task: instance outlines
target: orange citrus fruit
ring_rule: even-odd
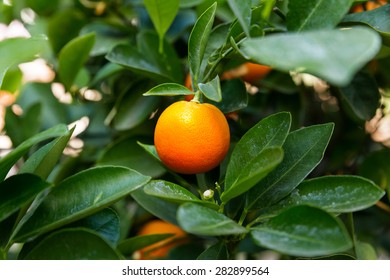
[[[352,8],[352,12],[355,13],[367,11],[375,9],[387,4],[389,3],[385,0],[377,0],[375,1],[369,1],[364,4],[359,4],[355,6]]]
[[[226,155],[228,151],[230,143],[230,133],[228,124],[225,116],[218,108],[213,105],[205,103],[201,104],[196,102],[179,101],[172,104],[164,110],[158,120],[155,128],[154,141],[157,152],[161,160],[167,167],[176,172],[184,174],[193,174],[206,172],[219,165]]]
[[[137,234],[138,236],[156,234],[174,234],[172,236],[148,246],[140,250],[135,253],[135,259],[157,259],[166,258],[170,250],[175,247],[185,242],[186,233],[179,227],[165,221],[159,220],[152,220],[143,225],[140,229]]]
[[[262,79],[271,71],[271,67],[263,65],[250,62],[246,62],[237,68],[230,71],[225,74],[225,75],[230,74],[230,76],[234,77],[238,77],[242,79],[244,81],[251,84],[254,84]]]

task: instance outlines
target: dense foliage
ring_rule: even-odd
[[[390,133],[390,28],[390,5],[386,1],[320,0],[179,0],[22,0],[0,2],[0,22],[10,26],[20,22],[30,36],[0,40],[0,94],[16,99],[11,104],[1,103],[1,111],[6,110],[3,132],[12,140],[12,148],[2,151],[0,162],[0,259],[132,259],[136,251],[170,236],[165,235],[136,236],[138,228],[148,220],[158,218],[180,226],[188,233],[189,240],[169,252],[168,259],[301,258],[366,259],[390,258]],[[193,94],[198,101],[214,104],[227,116],[231,134],[230,152],[221,165],[207,173],[192,175],[178,174],[167,169],[159,159],[153,144],[153,133],[157,118],[166,106]],[[248,83],[239,75],[227,78],[226,74],[247,62],[267,65],[272,69],[265,77]],[[29,74],[25,63],[33,60],[37,63]],[[184,85],[187,75],[191,79],[192,91]]]

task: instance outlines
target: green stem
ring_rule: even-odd
[[[243,210],[238,223],[240,225],[242,225],[248,213],[248,212],[244,207],[244,210]]]
[[[356,239],[354,223],[353,214],[352,212],[348,213],[347,212],[347,217],[346,226],[348,231],[352,238],[353,246],[353,251],[355,255],[356,256],[357,256],[356,251]]]
[[[208,189],[207,185],[207,181],[205,175],[205,173],[198,173],[200,174],[196,174],[197,181],[199,189],[203,192],[202,193]]]

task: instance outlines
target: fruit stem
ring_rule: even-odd
[[[243,210],[238,223],[239,225],[243,225],[243,221],[244,222],[246,217],[248,213],[248,212],[244,207],[244,210]]]

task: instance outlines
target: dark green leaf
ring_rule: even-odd
[[[65,45],[61,50],[59,54],[59,66],[58,71],[59,77],[62,82],[68,91],[74,83],[77,75],[89,57],[89,54],[95,42],[95,33],[91,33],[83,36],[78,37],[74,39]]]
[[[234,112],[247,107],[248,103],[248,94],[246,90],[245,85],[241,79],[234,79],[230,80],[221,81],[222,98],[222,102],[217,102],[209,101],[216,106],[225,114],[229,113]]]
[[[332,124],[324,124],[322,125],[316,125],[300,129],[289,134],[283,146],[284,154],[284,159],[280,165],[248,192],[246,204],[246,210],[263,208],[277,202],[286,196],[302,182],[305,178],[319,163],[322,159],[326,148],[331,137],[334,125]]]
[[[251,15],[251,1],[230,0],[228,0],[229,5],[231,9],[237,18],[240,23],[242,28],[247,36],[249,37],[250,35]]]
[[[207,207],[218,209],[218,205],[213,203],[201,200],[192,193],[186,189],[176,184],[169,182],[161,180],[155,180],[150,182],[144,186],[144,190],[146,194],[180,204],[182,203],[189,202],[200,203]]]
[[[349,10],[354,0],[345,0],[341,1],[337,0],[314,0],[310,1],[292,0],[288,0],[288,12],[286,18],[286,23],[289,30],[292,31],[315,30],[324,28],[331,29],[335,27]]]
[[[154,25],[155,29],[156,29],[160,39],[160,46],[162,46],[163,39],[168,29],[172,23],[179,9],[179,0],[144,0],[144,4]]]
[[[215,244],[212,245],[199,255],[197,259],[200,260],[227,260],[229,259],[229,255],[226,244],[225,242],[221,240]]]
[[[347,15],[343,20],[344,23],[351,23],[368,25],[375,30],[382,36],[383,43],[390,47],[390,20],[389,16],[390,10],[390,5],[384,5],[380,7],[372,10],[359,13],[352,13]]]
[[[321,209],[307,206],[296,206],[287,210],[260,226],[252,228],[251,235],[257,245],[284,253],[289,255],[307,257],[312,257],[341,252],[352,248],[352,242],[343,224],[336,218]]]
[[[4,181],[0,183],[0,221],[2,221],[11,215],[27,203],[33,199],[37,195],[42,191],[51,185],[38,177],[34,175],[30,174],[24,174],[22,175],[15,175],[10,177]]]
[[[97,167],[85,170],[66,179],[56,186],[43,200],[31,216],[26,216],[16,234],[14,240],[25,240],[30,237],[49,231],[79,219],[97,212],[106,207],[140,187],[149,181],[150,177],[144,176],[135,171],[126,168],[106,166],[108,167]]]
[[[169,96],[186,95],[190,95],[195,93],[193,92],[186,87],[182,85],[174,83],[164,83],[166,84],[161,84],[151,89],[147,92],[142,95],[147,96]]]
[[[70,138],[74,130],[74,127],[68,134],[58,138],[47,144],[41,148],[29,157],[27,161],[23,164],[19,170],[19,174],[26,173],[32,173],[39,176],[44,179],[48,177],[54,168],[57,162],[61,158],[63,151],[67,145]]]
[[[136,251],[163,240],[168,238],[172,236],[174,234],[149,234],[147,235],[143,235],[130,238],[123,241],[118,244],[118,249],[123,255],[127,256],[131,256]]]
[[[92,230],[84,229],[65,229],[53,233],[45,238],[30,251],[24,258],[27,260],[117,260],[121,259],[120,255],[102,238]]]
[[[131,195],[138,204],[152,214],[157,217],[161,219],[177,225],[176,215],[178,204],[174,203],[155,197],[146,194],[143,187],[131,193]]]
[[[17,161],[25,154],[26,154],[31,147],[41,142],[51,138],[67,135],[68,131],[66,125],[57,125],[57,126],[35,135],[22,143],[11,152],[4,157],[0,161],[0,181],[4,179],[8,172]]]
[[[32,38],[12,38],[4,40],[0,42],[0,57],[2,58],[0,62],[0,86],[2,86],[3,79],[8,69],[13,66],[21,63],[30,61],[37,57],[38,55],[42,53],[46,46],[47,40],[42,37],[40,38],[34,37]]]
[[[206,97],[207,98],[216,102],[220,102],[222,99],[221,89],[220,82],[218,74],[214,79],[209,82],[205,83],[199,83],[198,85],[199,89]]]
[[[68,226],[71,227],[81,227],[90,229],[96,232],[103,237],[113,245],[117,244],[120,238],[120,222],[118,214],[114,210],[110,208],[106,208],[101,211],[87,217]]]
[[[129,138],[125,138],[113,143],[103,150],[101,157],[97,160],[97,165],[110,165],[127,167],[135,170],[147,176],[156,177],[160,176],[165,173],[165,170],[160,163],[159,159],[156,159],[152,157],[146,152],[144,148],[140,146],[137,142],[141,137],[131,137]]]
[[[346,106],[348,111],[351,111],[355,118],[361,121],[371,120],[375,115],[377,108],[379,107],[380,95],[375,79],[367,73],[359,72],[348,86],[340,88],[339,89],[341,96],[342,104]]]
[[[384,149],[375,152],[367,156],[359,167],[358,173],[363,176],[372,180],[382,188],[387,190],[388,197],[390,198],[390,160],[389,162],[390,154],[390,149]]]
[[[229,189],[236,188],[234,192],[245,186],[244,193],[255,184],[274,167],[279,163],[283,154],[282,150],[275,148],[282,145],[285,140],[291,125],[291,114],[283,112],[265,118],[247,132],[240,140],[235,147],[232,153],[227,169],[225,181],[225,191],[222,197],[224,199],[225,194]],[[270,165],[265,165],[263,169],[261,165],[266,163],[263,161],[272,160]],[[232,198],[229,194],[228,199]],[[256,168],[259,168],[256,173]]]
[[[106,58],[110,61],[125,67],[142,76],[148,77],[160,83],[163,82],[172,82],[181,83],[183,80],[183,72],[181,63],[173,47],[164,40],[164,53],[160,54],[158,51],[159,38],[156,34],[149,32],[140,32],[137,37],[137,47],[129,45],[120,45],[115,47],[112,51],[107,54]]]
[[[217,4],[216,2],[206,10],[198,19],[193,28],[189,38],[188,47],[188,51],[189,55],[188,57],[190,72],[194,82],[198,84],[199,72],[201,66],[205,51],[208,39],[210,35],[211,29],[213,25]]]
[[[179,207],[177,214],[177,218],[180,225],[185,231],[195,234],[214,236],[227,235],[247,233],[246,229],[238,224],[234,221],[222,214],[214,210],[194,203],[185,203]]]
[[[240,169],[240,174],[232,181],[226,182],[226,187],[224,191],[221,196],[221,200],[225,202],[246,192],[255,185],[262,179],[266,176],[282,162],[283,156],[283,150],[279,147],[267,147],[249,161],[247,163],[244,167]]]
[[[385,192],[373,183],[373,182],[362,177],[354,176],[343,176],[328,176],[307,180],[302,183],[286,198],[275,205],[274,209],[288,207],[295,205],[306,204],[319,207],[328,211],[338,213],[345,213],[362,210],[375,204],[385,193]]]
[[[356,28],[341,30],[325,30],[307,31],[299,33],[285,33],[253,39],[249,39],[241,44],[241,50],[243,54],[258,63],[271,66],[272,68],[284,71],[292,71],[308,73],[319,77],[337,86],[346,86],[352,79],[356,72],[375,56],[379,50],[381,43],[380,38],[376,32],[365,27]]]

